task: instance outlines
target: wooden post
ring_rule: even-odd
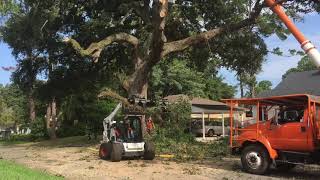
[[[202,130],[203,135],[203,139],[205,139],[205,123],[204,112],[202,112],[202,128],[203,132]]]
[[[233,101],[231,101],[230,104],[230,115],[229,113],[230,118],[229,116],[230,122],[230,147],[233,147],[233,141],[232,143],[233,139]]]
[[[260,116],[260,103],[258,100],[257,105],[257,109],[256,107],[257,111],[257,113],[256,113],[257,115],[256,122],[257,120],[256,125],[256,138],[258,139],[259,126]]]
[[[224,118],[224,113],[220,114],[222,115],[222,136],[225,137],[225,131]]]

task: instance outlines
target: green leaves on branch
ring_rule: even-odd
[[[0,125],[12,125],[16,123],[21,123],[19,124],[26,122],[27,111],[26,102],[26,98],[20,90],[14,85],[1,86],[3,85],[0,86]]]
[[[287,77],[290,73],[299,72],[314,70],[318,69],[316,67],[308,56],[304,56],[298,63],[297,67],[293,68],[290,69],[286,71],[286,72],[282,77],[283,79]]]
[[[173,59],[173,62],[163,61],[158,65],[154,68],[151,81],[151,88],[155,96],[162,97],[175,94],[185,94],[191,96],[198,97],[202,97],[214,99],[218,99],[232,97],[235,92],[235,88],[224,83],[222,78],[218,77],[214,75],[208,75],[202,72],[188,66],[187,62],[188,60]]]
[[[5,16],[11,13],[17,12],[19,10],[17,0],[1,0],[0,3],[0,17],[3,16]]]

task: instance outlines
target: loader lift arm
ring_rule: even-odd
[[[280,19],[286,26],[293,35],[301,45],[301,47],[310,58],[316,66],[318,68],[320,68],[320,54],[319,52],[311,42],[311,41],[307,39],[304,35],[296,26],[290,19],[286,14],[283,9],[281,5],[282,2],[285,2],[282,0],[264,0],[264,1],[269,8],[276,14],[277,14]]]
[[[112,138],[110,137],[115,136],[115,133],[113,128],[112,127],[113,124],[115,124],[114,119],[114,118],[119,110],[121,109],[122,105],[122,103],[118,103],[118,104],[115,108],[111,113],[111,114],[104,119],[103,122],[104,131],[103,132],[103,142],[107,142]]]

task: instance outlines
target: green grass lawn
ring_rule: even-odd
[[[59,180],[64,178],[50,175],[47,173],[35,170],[30,169],[20,165],[15,164],[11,162],[3,160],[0,160],[0,180]]]

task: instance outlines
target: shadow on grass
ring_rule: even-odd
[[[63,138],[52,140],[48,140],[32,143],[32,145],[30,146],[37,147],[54,148],[73,147],[88,147],[93,146],[99,144],[101,139],[100,137],[95,140],[88,140],[88,137],[86,136],[74,136],[76,137],[71,137]]]
[[[50,148],[54,148],[73,147],[88,147],[100,144],[101,137],[98,137],[97,140],[88,140],[88,137],[86,136],[76,136],[74,137],[60,138],[53,140],[30,141],[12,141],[14,140],[8,141],[0,141],[0,145],[5,146],[28,146],[33,147]]]
[[[29,144],[32,142],[28,141],[9,141],[1,140],[0,143],[0,145],[7,146],[18,145]]]

